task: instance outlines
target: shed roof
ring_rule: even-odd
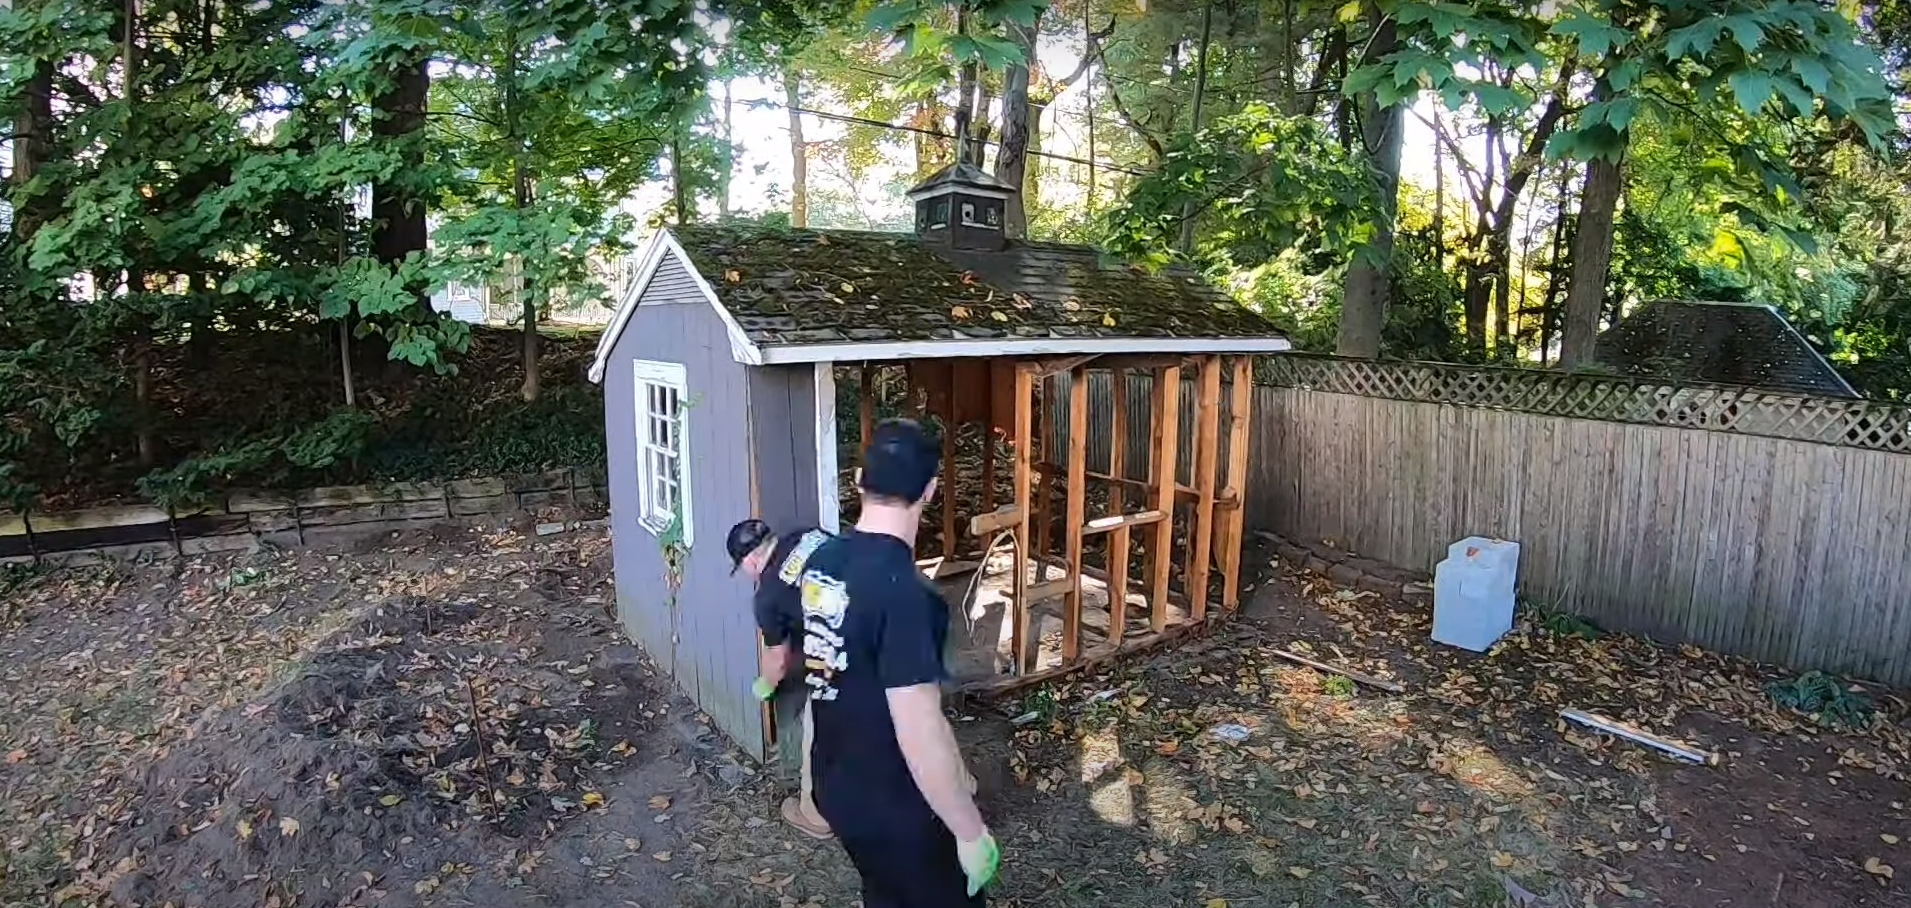
[[[1841,397],[1859,397],[1850,384],[1807,342],[1775,308],[1767,305],[1703,301],[1661,300],[1644,303],[1598,337],[1595,361],[1625,374],[1674,382],[1701,382],[1750,386],[1792,393]]]
[[[646,274],[667,256],[676,255],[700,278],[712,303],[731,326],[737,358],[751,363],[1122,352],[1250,353],[1284,351],[1291,346],[1270,321],[1243,307],[1192,270],[1179,266],[1155,272],[1133,267],[1087,246],[1019,242],[998,253],[955,250],[908,234],[837,230],[788,230],[730,225],[681,227],[659,233],[647,254]],[[596,375],[642,295],[647,278],[633,282],[600,346]]]

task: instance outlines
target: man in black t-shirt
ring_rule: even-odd
[[[984,904],[979,890],[993,877],[1000,855],[974,803],[953,731],[940,708],[944,645],[950,624],[947,605],[916,569],[913,546],[923,507],[934,495],[940,446],[911,420],[889,420],[873,432],[858,479],[863,505],[857,527],[823,544],[809,559],[800,584],[804,624],[804,662],[815,732],[812,754],[816,803],[862,876],[864,908],[967,908]]]
[[[774,696],[779,728],[792,728],[800,724],[799,795],[783,801],[780,814],[795,828],[815,838],[829,838],[832,832],[814,804],[810,752],[813,733],[806,707],[807,698],[800,674],[789,676],[797,660],[795,650],[802,638],[802,619],[798,583],[810,556],[832,535],[819,528],[805,528],[777,537],[765,521],[749,518],[732,526],[726,539],[726,549],[733,562],[732,572],[743,569],[757,582],[752,606],[763,644],[754,692],[759,699],[768,700]]]

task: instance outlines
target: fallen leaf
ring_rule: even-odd
[[[1508,853],[1503,851],[1498,851],[1493,854],[1491,858],[1491,862],[1494,867],[1503,869],[1511,867],[1514,863],[1514,857]]]
[[[992,319],[998,322],[1007,322],[1009,319],[1005,312],[998,310],[991,310],[990,314]]]
[[[1308,868],[1295,866],[1297,867],[1289,867],[1288,873],[1297,879],[1306,879],[1314,872]]]
[[[17,764],[27,759],[29,755],[27,751],[23,749],[16,749],[9,752],[6,756],[6,762],[9,764]]]
[[[727,281],[733,283],[740,282],[742,278],[740,272],[734,268],[727,271],[725,276]]]
[[[672,853],[669,851],[660,851],[651,855],[656,861],[668,863],[672,858]]]
[[[236,822],[236,828],[238,836],[241,840],[249,839],[254,831],[253,823],[246,819],[242,818]]]
[[[1880,837],[1883,842],[1894,845],[1899,843],[1902,840],[1898,836],[1890,834],[1881,834]]]
[[[581,800],[583,805],[587,807],[602,807],[605,803],[605,797],[599,792],[591,791],[584,794]]]
[[[279,829],[283,837],[290,837],[295,836],[300,832],[301,826],[298,820],[291,817],[281,817],[279,821]]]
[[[957,319],[967,319],[971,315],[970,310],[963,306],[954,306],[950,311],[951,317]]]
[[[1867,872],[1887,880],[1894,879],[1894,870],[1892,866],[1883,862],[1875,856],[1866,858],[1864,868]]]
[[[1063,301],[1062,308],[1066,311],[1079,311],[1082,307],[1080,301],[1074,297],[1070,297]]]
[[[1228,908],[1229,904],[1226,898],[1210,898],[1205,904],[1203,908]]]
[[[396,806],[403,801],[403,796],[396,794],[388,794],[379,798],[379,803],[387,808]]]
[[[1112,312],[1108,312],[1103,314],[1102,323],[1103,325],[1111,328],[1116,326],[1117,322]]]

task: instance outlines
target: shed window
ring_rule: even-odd
[[[635,405],[637,425],[640,522],[653,533],[664,534],[680,515],[681,539],[686,546],[691,543],[693,522],[688,478],[685,426],[688,395],[683,364],[648,361],[635,361]]]

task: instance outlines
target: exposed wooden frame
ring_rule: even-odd
[[[1116,367],[1111,372],[1112,426],[1110,448],[1109,474],[1115,481],[1110,488],[1110,510],[1115,515],[1122,515],[1126,509],[1125,466],[1128,432],[1128,376],[1126,368]],[[1109,627],[1109,641],[1118,646],[1125,637],[1126,625],[1126,605],[1132,524],[1125,522],[1113,528],[1108,545],[1107,556]]]
[[[1237,356],[1234,360],[1229,415],[1229,436],[1227,474],[1224,496],[1234,502],[1222,519],[1222,526],[1226,529],[1221,556],[1223,582],[1222,607],[1230,612],[1239,607],[1241,593],[1240,572],[1244,539],[1245,510],[1243,506],[1248,465],[1250,416],[1253,396],[1252,359],[1246,356]]]
[[[1034,374],[1032,369],[1019,366],[1015,369],[1014,406],[1015,433],[1013,482],[1015,499],[1012,503],[1018,517],[1015,529],[1014,567],[1011,602],[1011,629],[1012,663],[1015,675],[1026,675],[1029,669],[1028,638],[1029,611],[1027,598],[1031,557],[1030,544],[1030,520],[1032,481]]]
[[[1219,440],[1221,377],[1221,358],[1217,356],[1202,357],[1197,388],[1197,416],[1192,479],[1199,498],[1191,511],[1190,533],[1191,543],[1184,578],[1194,620],[1202,620],[1206,615],[1216,512],[1215,493]]]
[[[1074,371],[1099,358],[1102,354],[1070,354],[1032,359],[1028,361],[1035,370],[1036,378],[1040,379]]]
[[[1044,554],[1050,552],[1052,543],[1054,470],[1048,460],[1053,450],[1054,441],[1052,425],[1053,417],[1049,410],[1052,405],[1044,388],[1045,382],[1031,371],[1033,403],[1031,408],[1034,422],[1030,439],[1032,465],[1035,471],[1032,490],[1033,499],[1030,508],[1034,551]],[[1036,583],[1047,580],[1047,565],[1038,563],[1036,567]]]
[[[1065,574],[1068,590],[1064,597],[1062,655],[1064,663],[1079,659],[1082,612],[1081,574],[1086,513],[1086,471],[1088,424],[1088,376],[1085,367],[1078,366],[1070,372],[1068,450],[1068,479],[1065,491],[1065,557],[1068,563]]]
[[[1151,457],[1156,486],[1154,490],[1154,509],[1172,515],[1175,502],[1179,423],[1178,409],[1181,385],[1181,370],[1177,365],[1157,370],[1154,378],[1151,437]],[[1173,519],[1166,519],[1156,524],[1150,552],[1153,567],[1149,578],[1151,586],[1150,618],[1153,631],[1158,634],[1166,630],[1168,619],[1168,595],[1172,569]]]
[[[955,467],[956,444],[959,425],[956,419],[956,408],[954,388],[955,362],[951,360],[946,363],[949,374],[949,392],[945,397],[943,411],[938,415],[942,424],[941,441],[942,479],[938,493],[940,499],[942,516],[941,553],[945,559],[953,559],[957,551],[957,509],[959,505],[957,474]]]
[[[1091,470],[1085,475],[1088,480],[1151,493],[1157,484],[1152,480],[1138,480],[1119,478],[1109,473]],[[1177,482],[1175,487],[1178,498],[1193,501],[1199,494],[1194,487]],[[1057,473],[1062,472],[1064,468],[1050,464],[1038,463],[1034,466],[1039,475],[1051,477]]]
[[[1112,515],[1088,521],[1083,526],[1083,533],[1088,536],[1103,533],[1120,532],[1137,527],[1151,525],[1166,519],[1167,515],[1163,512],[1155,510],[1149,510],[1133,513]]]
[[[878,365],[865,361],[861,364],[860,375],[859,402],[860,439],[859,458],[861,450],[866,449],[873,435],[875,411],[875,384]]]

